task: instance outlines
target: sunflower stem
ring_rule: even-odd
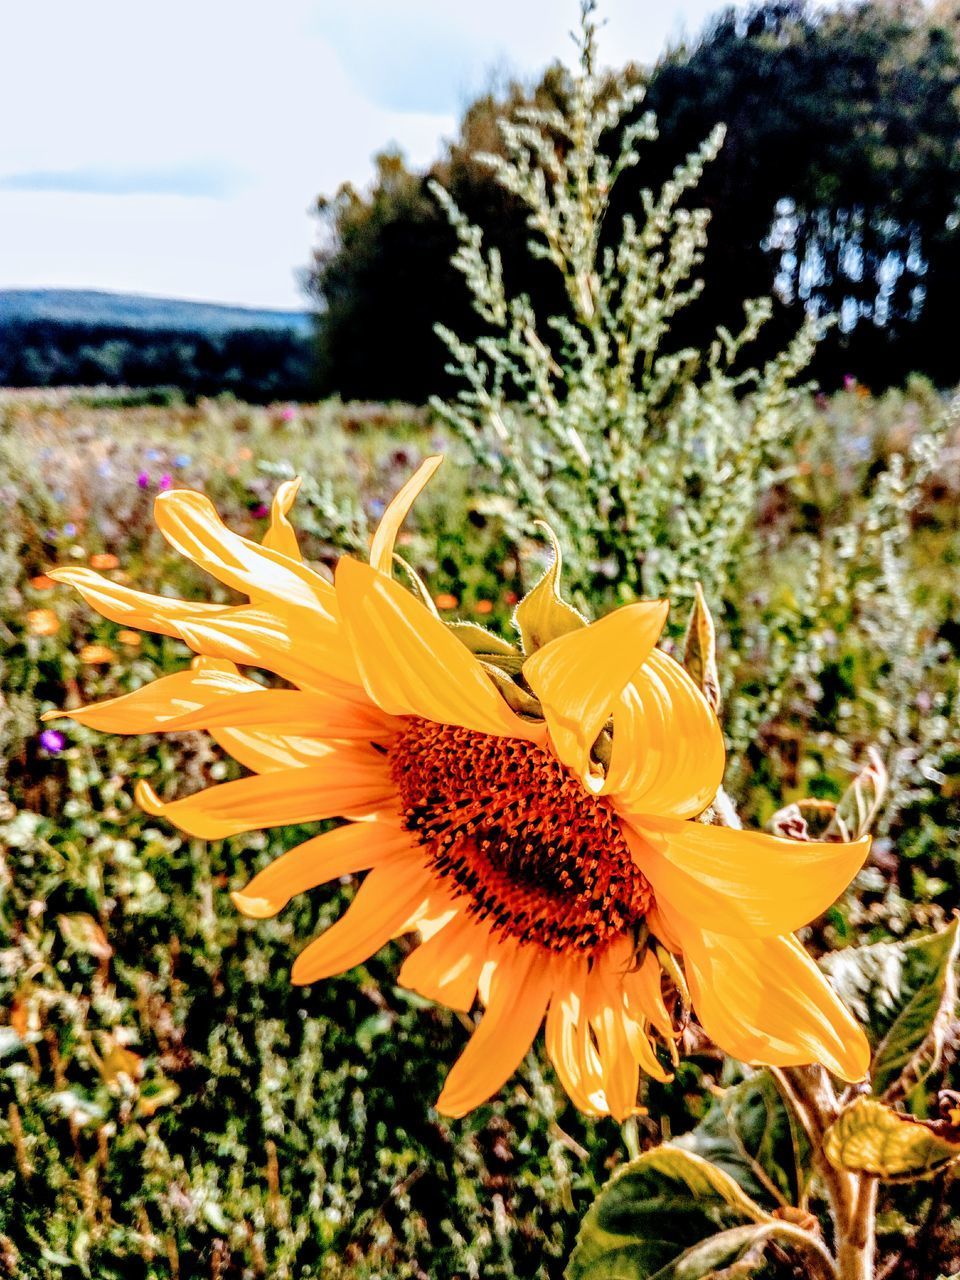
[[[636,1116],[630,1115],[621,1125],[621,1132],[628,1155],[631,1160],[637,1159],[641,1153],[639,1138],[639,1130]]]
[[[834,1242],[838,1280],[873,1280],[875,1256],[876,1179],[838,1169],[826,1157],[824,1141],[827,1130],[839,1114],[840,1106],[835,1092],[825,1069],[816,1067],[771,1068],[786,1100],[796,1113],[811,1144],[813,1164],[826,1193],[834,1229]]]

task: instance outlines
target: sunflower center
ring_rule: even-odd
[[[562,764],[541,748],[519,739],[502,738],[413,718],[390,749],[392,771],[401,799],[407,827],[427,852],[434,870],[469,902],[468,911],[503,933],[559,951],[592,952],[638,924],[652,905],[652,888],[634,863],[614,811],[604,799],[592,796]]]

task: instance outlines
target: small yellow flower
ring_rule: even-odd
[[[58,633],[60,622],[55,612],[47,608],[30,610],[27,614],[27,628],[31,634],[39,636],[50,636]]]
[[[142,642],[142,638],[139,632],[126,629],[122,629],[117,633],[117,638],[120,643],[132,648],[139,648]]]
[[[93,643],[83,646],[78,655],[81,662],[86,665],[104,665],[113,662],[116,657],[115,651],[107,646],[100,644]]]
[[[726,759],[715,713],[682,667],[656,647],[668,611],[665,601],[631,603],[589,625],[558,598],[550,606],[560,623],[519,650],[469,624],[448,625],[392,577],[393,549],[400,524],[441,459],[431,458],[386,510],[366,563],[343,555],[332,583],[303,563],[288,516],[298,482],[280,486],[263,546],[225,528],[208,499],[196,492],[166,492],[156,499],[156,523],[171,545],[249,600],[238,606],[189,602],[137,592],[80,567],[55,571],[109,619],[181,638],[197,653],[192,667],[119,698],[70,713],[83,724],[120,734],[205,729],[252,774],[164,804],[145,783],[137,791],[140,805],[198,838],[219,839],[261,828],[343,818],[344,825],[294,848],[260,871],[234,901],[254,919],[276,915],[294,895],[347,874],[367,873],[346,915],[305,947],[292,968],[293,982],[309,984],[353,968],[400,934],[415,933],[420,941],[400,968],[399,982],[456,1010],[469,1011],[478,1000],[485,1012],[436,1103],[445,1115],[461,1116],[503,1087],[545,1021],[545,1047],[569,1095],[583,1112],[624,1117],[636,1111],[640,1073],[667,1079],[664,1058],[676,1059],[676,1025],[661,967],[682,964],[695,1011],[716,1043],[742,1061],[780,1065],[820,1062],[848,1081],[863,1078],[870,1060],[867,1039],[791,932],[826,910],[861,866],[870,844],[799,842],[695,821],[717,794]],[[240,673],[239,665],[260,665],[287,683],[272,690]]]

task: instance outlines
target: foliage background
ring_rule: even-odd
[[[183,645],[148,635],[138,644],[38,575],[54,563],[117,556],[111,574],[147,589],[224,599],[224,591],[169,553],[150,525],[153,494],[172,482],[207,490],[235,529],[259,537],[271,489],[296,466],[306,479],[297,510],[307,556],[329,567],[339,549],[361,552],[384,503],[425,453],[448,446],[448,461],[419,504],[402,545],[446,612],[506,630],[515,598],[536,578],[547,552],[533,530],[520,540],[483,504],[479,471],[425,412],[370,405],[247,406],[227,400],[139,407],[62,393],[4,394],[0,400],[0,633],[3,637],[0,1004],[0,1272],[20,1277],[560,1277],[582,1212],[627,1150],[615,1124],[587,1122],[568,1105],[537,1049],[497,1101],[452,1124],[430,1110],[444,1072],[468,1036],[460,1019],[395,987],[401,943],[344,977],[303,991],[288,984],[293,954],[351,898],[352,883],[304,896],[273,922],[243,922],[227,895],[303,831],[204,845],[151,822],[131,802],[138,776],[170,796],[226,776],[231,768],[200,734],[148,740],[102,737],[63,721],[64,750],[43,751],[37,716],[49,707],[111,695],[187,662]],[[877,399],[856,385],[832,398],[799,398],[792,465],[764,488],[751,515],[759,550],[720,607],[731,761],[727,783],[748,823],[765,824],[780,805],[808,796],[838,798],[873,741],[900,767],[874,856],[849,895],[807,935],[814,950],[938,927],[960,903],[960,769],[954,704],[960,636],[960,442],[955,429],[909,510],[892,592],[867,572],[868,593],[836,592],[814,633],[809,547],[839,529],[854,528],[853,563],[868,567],[883,525],[878,483],[943,414],[943,400],[920,380]],[[936,1184],[919,1184],[881,1217],[884,1244],[899,1251],[906,1279],[956,1271],[960,1246]],[[640,1145],[691,1130],[729,1076],[713,1050],[688,1032],[689,1058],[671,1085],[650,1088]],[[949,1037],[943,1079],[957,1088],[955,1030]],[[599,613],[616,601],[614,582],[594,602]],[[680,602],[670,625],[676,641],[686,620]]]

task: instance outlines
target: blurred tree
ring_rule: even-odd
[[[719,15],[693,47],[670,51],[652,76],[646,105],[658,114],[661,138],[646,152],[644,178],[655,181],[719,119],[728,125],[727,143],[696,194],[713,211],[709,248],[702,272],[707,288],[687,340],[702,341],[718,319],[728,323],[741,296],[774,290],[786,305],[765,339],[777,346],[796,325],[801,306],[840,316],[841,336],[821,346],[816,371],[830,381],[848,368],[867,380],[897,381],[914,369],[948,381],[956,378],[956,360],[943,318],[943,302],[954,294],[960,247],[952,223],[960,173],[960,70],[956,19],[947,7],[931,12],[918,0],[883,0],[825,11],[796,0],[782,0]]]
[[[638,210],[640,186],[656,187],[719,120],[729,125],[726,144],[694,196],[714,214],[702,273],[708,287],[676,332],[677,343],[703,343],[717,323],[736,323],[743,298],[775,291],[782,305],[765,339],[773,348],[798,327],[802,307],[839,314],[842,327],[818,354],[816,372],[829,383],[848,370],[877,385],[899,380],[913,369],[947,382],[956,377],[950,309],[960,280],[957,200],[960,163],[960,3],[943,0],[929,8],[917,0],[879,0],[825,11],[800,0],[768,0],[718,15],[696,41],[669,50],[647,77],[647,101],[659,118],[659,139],[645,147],[641,165],[617,193],[614,215]],[[466,111],[458,137],[428,174],[411,173],[397,154],[382,155],[369,197],[348,186],[317,204],[323,231],[307,281],[318,308],[319,360],[323,390],[348,396],[420,400],[443,387],[444,352],[431,327],[438,319],[467,337],[476,332],[463,282],[449,266],[454,240],[425,183],[436,177],[503,255],[505,276],[549,311],[551,277],[526,254],[524,215],[475,158],[477,152],[500,152],[497,123],[527,101],[562,107],[569,87],[564,70],[555,66],[529,94],[517,85],[484,96]],[[620,74],[634,82],[645,74],[633,65]]]

